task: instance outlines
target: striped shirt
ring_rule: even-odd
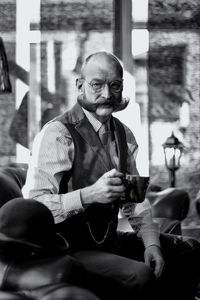
[[[65,194],[59,194],[59,188],[62,177],[64,171],[69,171],[71,170],[74,158],[74,144],[71,135],[66,127],[60,121],[55,121],[46,124],[34,139],[27,176],[26,183],[23,189],[23,194],[25,198],[33,198],[45,204],[51,211],[54,217],[55,223],[59,223],[71,216],[84,211],[84,210],[81,200],[80,189],[69,192]],[[142,219],[140,230],[142,236],[146,247],[152,244],[159,244],[157,225],[152,223],[150,205],[149,203],[144,205],[134,204],[131,209],[131,215],[135,213],[137,217],[141,217]],[[127,172],[131,174],[131,170],[133,165],[135,166],[135,160],[137,152],[137,145],[134,137],[131,131],[125,126],[125,131],[129,141],[132,137],[132,143],[128,143],[128,151],[127,164],[128,168]],[[87,111],[83,109],[86,116],[96,132],[98,132],[102,124]],[[112,145],[115,154],[113,158],[116,166],[118,162],[118,158],[115,149],[115,140]]]

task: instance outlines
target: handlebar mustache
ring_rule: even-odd
[[[120,102],[116,101],[116,99],[112,98],[111,99],[99,98],[97,102],[94,103],[88,102],[83,94],[79,95],[78,95],[77,99],[79,103],[82,106],[87,109],[88,108],[90,108],[90,110],[94,111],[99,107],[103,105],[108,105],[114,108],[114,112],[120,111],[126,108],[129,103],[130,99],[127,97],[122,97]]]

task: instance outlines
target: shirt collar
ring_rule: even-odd
[[[93,127],[96,133],[97,131],[98,133],[98,131],[102,125],[102,123],[97,119],[88,111],[82,107],[83,110],[87,118]],[[107,122],[110,124],[110,121]]]

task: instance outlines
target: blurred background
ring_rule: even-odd
[[[200,5],[199,0],[88,0],[0,0],[0,167],[16,163],[27,164],[33,139],[42,126],[52,118],[70,108],[76,101],[75,80],[78,76],[83,59],[93,52],[103,50],[113,52],[121,61],[125,69],[124,80],[125,78],[124,96],[130,96],[130,102],[126,110],[115,114],[133,130],[139,145],[137,163],[141,174],[150,176],[151,182],[163,188],[172,186],[172,176],[176,177],[175,186],[187,190],[191,199],[190,211],[182,226],[200,226],[199,218],[194,207],[194,202],[200,195],[200,48]],[[165,146],[176,152],[166,166],[167,158],[164,151]],[[174,158],[181,159],[175,165],[169,166]],[[176,138],[170,140],[170,144],[164,142],[172,136]]]

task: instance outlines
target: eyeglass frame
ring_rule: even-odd
[[[95,90],[92,84],[89,82],[84,78],[83,77],[84,82],[85,80],[86,82],[91,88],[94,93],[98,93],[103,91],[105,87],[106,83],[108,85],[112,93],[118,93],[122,91],[123,87],[123,78],[122,81],[118,80],[117,80],[109,82],[106,82],[106,81],[102,83],[102,87],[98,90]],[[111,84],[115,82],[120,82],[120,86],[119,90],[117,90],[113,91],[111,87]]]

